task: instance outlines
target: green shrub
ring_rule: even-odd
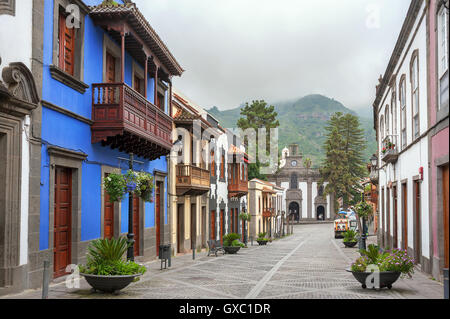
[[[145,267],[133,262],[125,260],[124,256],[130,246],[125,236],[118,239],[98,239],[93,241],[88,247],[87,264],[79,266],[80,272],[86,274],[109,276],[120,276],[127,275],[142,274],[146,272],[146,268]]]
[[[267,233],[265,232],[263,233],[259,233],[258,236],[258,240],[262,240],[266,239],[266,237]]]
[[[231,247],[236,240],[240,239],[240,235],[235,233],[231,233],[224,236],[223,237],[223,246],[227,247]]]
[[[356,242],[357,240],[357,232],[351,229],[350,229],[342,235],[344,236],[343,242],[348,242],[346,243],[352,242]]]

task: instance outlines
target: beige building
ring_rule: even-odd
[[[172,100],[172,116],[174,120],[173,141],[175,141],[170,157],[169,164],[170,168],[169,179],[170,190],[169,213],[171,220],[171,241],[174,254],[191,252],[193,248],[199,250],[207,247],[207,241],[209,237],[208,217],[209,205],[208,196],[210,189],[210,174],[209,159],[202,155],[202,149],[209,147],[196,140],[193,136],[211,127],[206,120],[206,112],[201,108],[174,90]]]
[[[277,229],[277,225],[281,222],[281,217],[283,214],[283,198],[284,188],[280,187],[268,182],[257,179],[252,179],[249,183],[248,205],[249,209],[248,211],[251,215],[251,218],[249,230],[249,236],[256,239],[260,233],[266,233],[266,237],[274,237]],[[281,216],[278,220],[277,216]]]

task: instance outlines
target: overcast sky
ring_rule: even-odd
[[[375,89],[379,75],[384,73],[411,0],[169,0],[135,0],[138,6],[164,41],[185,71],[181,78],[175,78],[174,86],[205,109],[216,105],[221,109],[234,108],[247,101],[262,99],[271,102],[295,99],[308,94],[322,94],[340,101],[349,108],[370,107],[374,99]]]

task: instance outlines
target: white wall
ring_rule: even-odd
[[[2,60],[2,64],[0,66],[0,71],[11,62],[22,62],[31,70],[32,44],[32,0],[18,0],[16,3],[16,9],[15,16],[7,15],[1,15],[0,20],[0,56]]]
[[[302,192],[302,203],[301,207],[302,211],[302,218],[307,218],[307,203],[308,193],[307,188],[308,190],[307,183],[305,182],[300,182],[299,184],[299,188]]]
[[[424,257],[430,258],[429,244],[430,240],[429,227],[429,213],[428,154],[428,143],[427,138],[422,138],[399,156],[396,164],[389,164],[380,170],[379,179],[379,210],[382,227],[385,231],[387,223],[385,223],[382,205],[387,204],[387,193],[385,189],[385,202],[382,204],[382,187],[386,189],[389,182],[398,182],[397,192],[398,214],[398,232],[399,245],[402,239],[402,216],[403,204],[401,188],[401,181],[407,179],[408,242],[408,246],[414,249],[414,202],[413,177],[419,175],[419,168],[423,166],[424,178],[420,185],[421,205],[421,250]],[[401,148],[400,136],[401,132],[401,107],[399,99],[399,87],[401,76],[406,75],[406,119],[407,147],[413,142],[411,78],[410,73],[410,63],[413,52],[418,48],[419,68],[419,105],[420,131],[419,136],[425,133],[428,128],[427,89],[427,56],[426,33],[426,17],[419,26],[419,21],[425,7],[424,3],[402,54],[399,64],[395,67],[396,81],[397,115],[396,117],[398,138],[397,142],[400,152]],[[391,106],[392,89],[387,89],[382,100],[378,119],[385,114],[386,105]],[[389,235],[393,235],[394,219],[392,190],[389,201],[390,221]],[[381,152],[382,142],[380,138],[379,143],[380,150],[380,166],[384,164],[381,160],[383,156]],[[390,116],[390,135],[393,127],[391,111]],[[381,137],[380,124],[378,128]],[[386,205],[384,211],[386,213]]]
[[[316,198],[318,194],[317,187],[317,182],[313,182],[312,185],[312,201],[311,203],[312,207],[310,208],[312,212],[312,218],[316,218],[316,216],[317,212],[316,212],[314,203]]]

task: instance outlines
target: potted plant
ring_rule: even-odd
[[[377,245],[369,245],[368,250],[360,250],[362,256],[353,263],[350,270],[355,278],[362,284],[362,288],[366,290],[368,277],[373,274],[376,270],[379,275],[379,287],[373,287],[376,288],[385,288],[392,289],[392,285],[397,281],[400,276],[407,276],[411,278],[414,271],[414,260],[410,258],[405,250],[395,249],[391,251],[382,251]]]
[[[240,235],[235,233],[231,233],[224,236],[223,237],[223,248],[227,254],[236,254],[239,250],[245,246],[244,244],[239,241]]]
[[[346,247],[351,248],[352,248],[358,243],[357,236],[358,233],[352,229],[350,229],[342,235],[344,236],[343,242]]]
[[[258,236],[257,241],[260,246],[262,246],[267,245],[267,244],[269,241],[268,237],[267,239],[266,237],[266,233],[259,233]]]
[[[146,202],[153,202],[153,192],[154,184],[153,177],[149,173],[141,172],[136,172],[129,170],[124,174],[119,173],[121,172],[112,173],[105,177],[103,182],[105,189],[109,196],[111,202],[118,202],[122,201],[126,193],[132,192],[141,198]]]
[[[86,265],[79,265],[80,274],[85,277],[86,280],[93,289],[93,291],[100,291],[117,294],[123,289],[133,282],[139,280],[139,277],[146,272],[146,268],[134,262],[126,261],[124,256],[129,246],[127,239],[123,237],[118,239],[99,239],[92,242],[88,248],[87,261]]]

